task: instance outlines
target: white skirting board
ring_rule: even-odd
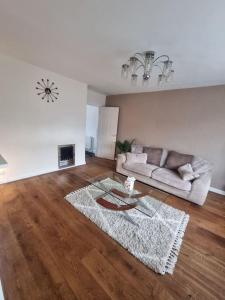
[[[223,195],[225,196],[225,191],[212,187],[210,187],[209,191],[210,189],[210,191],[218,194]]]
[[[4,182],[1,183],[0,181],[0,185],[6,183],[8,183],[16,181],[25,179],[41,175],[43,175],[51,173],[65,170],[71,168],[80,167],[78,166],[86,165],[86,162],[83,162],[83,163],[67,167],[54,169],[50,170],[44,170],[40,172],[36,172],[32,174],[27,174],[24,176],[19,177],[8,180],[7,178]]]

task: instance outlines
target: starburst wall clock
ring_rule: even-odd
[[[42,100],[46,100],[48,102],[53,102],[58,99],[59,92],[58,91],[58,87],[55,87],[55,83],[53,82],[50,83],[50,81],[48,78],[47,80],[41,79],[41,81],[39,81],[38,80],[36,89],[38,92],[37,94],[39,97],[40,95]]]

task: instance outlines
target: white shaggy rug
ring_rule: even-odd
[[[182,239],[190,216],[183,211],[174,208],[161,202],[153,197],[147,196],[143,197],[142,201],[152,213],[150,217],[134,209],[126,211],[129,215],[139,226],[133,224],[124,216],[123,212],[110,210],[103,207],[96,203],[95,199],[105,193],[93,184],[71,193],[64,198],[111,237],[119,243],[133,255],[147,266],[156,272],[162,274],[168,273],[172,274],[176,264],[177,258],[182,243]],[[114,188],[126,192],[122,184],[116,182],[109,178],[102,181],[109,189]],[[108,195],[103,198],[116,204],[122,204],[114,197]]]

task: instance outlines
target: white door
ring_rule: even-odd
[[[116,140],[117,132],[118,121],[119,109],[118,107],[100,107],[99,114],[98,138],[97,152],[96,155],[99,157],[110,159],[114,159],[115,153]]]

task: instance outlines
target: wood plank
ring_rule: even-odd
[[[0,276],[2,283],[5,299],[27,299],[27,295],[31,295],[35,299],[46,299],[41,297],[42,295],[41,291],[37,285],[33,277],[30,267],[29,263],[24,255],[23,251],[20,246],[8,219],[8,211],[6,205],[11,203],[9,202],[3,202],[5,196],[10,198],[11,190],[9,194],[7,189],[1,189],[1,198],[0,221]]]
[[[141,294],[138,290],[133,288],[132,284],[126,281],[122,274],[121,274],[108,262],[106,258],[105,258],[94,248],[89,254],[82,259],[82,262],[96,280],[112,299],[140,299],[142,298]],[[145,295],[145,299],[149,299],[150,295]]]

